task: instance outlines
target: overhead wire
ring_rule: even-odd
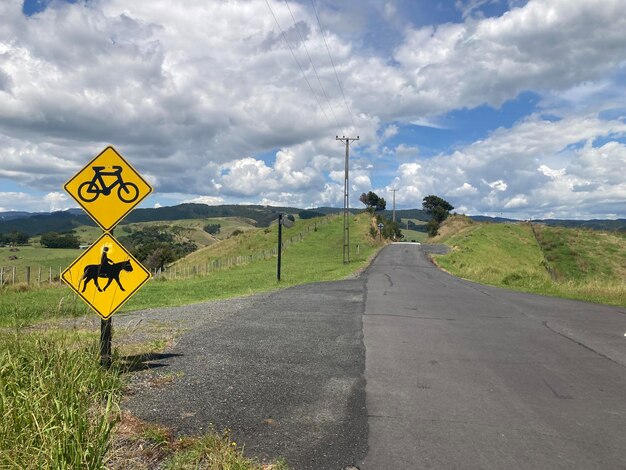
[[[265,0],[266,4],[268,7],[281,34],[291,53],[291,54],[298,66],[304,79],[312,93],[318,105],[325,117],[329,124],[332,126],[332,123],[328,116],[317,95],[311,84],[305,74],[302,66],[298,60],[276,16],[273,10],[270,5],[268,0]]]
[[[313,0],[310,0],[322,37],[330,60],[332,65],[337,82],[343,98],[344,103],[348,112],[353,126],[357,127],[356,126],[352,112],[349,106],[340,80],[336,69],[335,64],[330,51],[319,16]]]
[[[289,4],[288,0],[284,0],[284,4],[285,3],[293,21],[294,27],[298,33],[312,68],[319,84],[323,94],[330,109],[336,124],[339,128],[339,123],[338,121],[330,100],[326,92],[314,63],[307,47],[306,42],[299,29],[295,18]]]

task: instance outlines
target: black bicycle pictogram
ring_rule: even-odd
[[[94,202],[101,194],[105,196],[110,195],[113,188],[118,185],[117,194],[120,200],[125,203],[132,203],[139,197],[139,191],[138,186],[131,182],[124,182],[121,175],[123,168],[120,166],[112,166],[113,171],[104,171],[106,167],[102,166],[93,166],[94,174],[92,180],[81,183],[78,189],[78,197],[85,202]],[[117,179],[107,186],[103,178],[105,176],[115,176]]]

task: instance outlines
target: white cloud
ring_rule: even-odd
[[[556,179],[563,176],[564,175],[566,171],[564,168],[556,170],[551,168],[546,165],[543,165],[539,166],[538,171],[552,179]]]
[[[224,198],[220,197],[210,196],[201,196],[183,201],[189,203],[194,203],[210,205],[219,205],[225,202]]]
[[[46,194],[43,198],[45,202],[49,204],[49,211],[57,211],[67,207],[67,203],[69,199],[67,195],[63,193],[59,192],[53,192]]]
[[[508,200],[504,205],[504,209],[516,209],[522,207],[524,207],[528,205],[528,200],[526,196],[522,194],[518,194]]]
[[[406,106],[427,113],[436,114],[453,108],[478,106],[484,103],[496,106],[526,90],[567,90],[584,82],[600,79],[626,59],[626,17],[623,13],[624,3],[620,0],[590,0],[573,2],[569,0],[528,1],[524,7],[510,10],[501,17],[478,20],[468,19],[464,24],[447,24],[408,30],[405,42],[397,48],[394,57],[408,73],[404,81],[400,75],[395,80],[397,97],[404,99]],[[481,0],[469,2],[470,7],[485,3]],[[399,105],[393,98],[389,103]]]
[[[24,192],[12,191],[4,192],[0,191],[0,212],[16,210],[15,207],[19,207],[19,211],[39,212],[43,211],[58,210],[64,209],[65,207],[58,205],[62,200],[58,197],[59,193],[46,195],[32,194]]]
[[[382,137],[382,140],[385,141],[394,136],[398,134],[398,126],[393,124],[391,124],[384,129]]]
[[[483,182],[496,191],[507,191],[505,190],[509,187],[508,186],[503,180],[499,180],[488,183],[483,180],[482,179]]]
[[[409,156],[413,157],[417,156],[419,152],[419,148],[416,146],[409,146],[405,144],[399,144],[395,149],[394,151],[395,155],[402,158],[409,157]]]
[[[395,182],[401,189],[398,193],[398,202],[414,207],[425,195],[436,194],[449,199],[456,207],[465,206],[470,213],[505,213],[520,218],[554,216],[562,217],[608,217],[626,213],[626,182],[623,177],[623,170],[626,166],[626,144],[613,140],[596,147],[592,144],[597,139],[618,138],[626,136],[626,123],[619,121],[605,121],[592,117],[573,117],[554,122],[534,116],[508,129],[499,129],[486,139],[474,143],[451,154],[399,165]]]
[[[497,106],[528,89],[540,93],[550,102],[586,103],[615,88],[614,74],[626,62],[626,18],[621,0],[532,0],[502,16],[487,19],[473,15],[486,1],[470,0],[458,5],[467,14],[464,23],[405,28],[391,60],[363,47],[366,20],[357,14],[345,35],[342,18],[325,9],[319,13],[328,29],[323,38],[307,2],[290,4],[330,103],[325,99],[284,1],[269,1],[317,97],[311,91],[263,0],[241,2],[170,2],[107,0],[69,4],[57,2],[31,18],[23,16],[21,0],[0,1],[0,178],[24,184],[43,194],[58,191],[69,177],[107,144],[113,144],[155,187],[157,193],[180,200],[202,197],[217,201],[300,201],[305,206],[342,203],[343,151],[334,135],[361,135],[360,146],[352,146],[353,187],[366,191],[381,172],[377,167],[381,144],[393,137],[393,156],[416,160],[416,144],[400,142],[404,123],[438,128],[443,112],[485,104]],[[566,124],[548,123],[535,116],[448,155],[401,164],[390,178],[402,182],[406,199],[443,189],[470,197],[473,211],[500,208],[518,194],[527,195],[529,206],[538,204],[539,186],[558,182],[582,198],[592,186],[612,202],[622,190],[613,166],[621,150],[619,142],[572,152],[566,147],[600,136],[610,139],[612,132],[623,132],[616,121],[566,116]],[[381,15],[397,20],[399,8],[391,1],[375,6]],[[549,176],[541,168],[566,170],[566,174]],[[324,38],[333,54],[335,68],[328,58]],[[343,85],[350,116],[334,72]],[[19,207],[31,207],[31,202],[15,199]],[[40,198],[39,204],[62,204]],[[361,5],[344,7],[358,13]]]
[[[462,186],[456,188],[450,192],[450,195],[455,196],[462,198],[463,197],[472,196],[478,194],[478,189],[469,183],[465,182]]]

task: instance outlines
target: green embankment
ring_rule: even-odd
[[[461,277],[492,285],[543,294],[622,306],[626,306],[626,234],[543,226],[529,223],[509,224],[491,224],[474,222],[464,217],[452,217],[442,228],[441,233],[434,241],[446,243],[454,249],[451,254],[435,257],[438,264],[448,271]]]

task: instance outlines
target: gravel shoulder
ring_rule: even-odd
[[[199,435],[210,430],[230,429],[234,439],[245,448],[246,455],[266,460],[284,457],[293,469],[343,469],[363,459],[367,446],[367,424],[364,377],[365,355],[362,333],[365,285],[363,280],[351,279],[337,282],[305,285],[265,294],[175,308],[155,309],[116,316],[114,320],[114,341],[124,341],[125,337],[136,339],[145,331],[145,339],[169,336],[169,346],[161,353],[143,359],[139,370],[130,374],[128,393],[122,407],[139,418],[169,428],[176,435]]]

